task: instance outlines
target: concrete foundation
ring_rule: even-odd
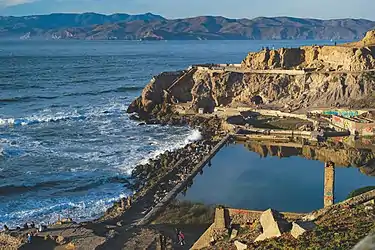
[[[333,162],[327,162],[325,163],[324,172],[324,207],[326,207],[330,206],[334,204],[334,191],[335,171],[335,167]]]

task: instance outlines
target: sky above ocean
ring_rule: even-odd
[[[205,15],[219,15],[234,18],[252,18],[262,16],[287,16],[317,18],[323,19],[344,18],[361,18],[375,20],[375,0],[305,0],[301,1],[291,0],[234,0],[228,1],[206,0],[193,0],[187,1],[165,0],[61,0],[0,0],[0,15],[28,15],[67,12],[95,12],[108,14],[111,13],[124,13],[135,14],[149,12],[161,15],[168,18],[175,18]]]

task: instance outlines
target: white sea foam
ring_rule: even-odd
[[[19,210],[2,215],[9,220],[3,222],[10,227],[20,226],[24,221],[33,221],[44,224],[49,224],[57,221],[59,217],[65,218],[68,217],[74,218],[75,222],[81,222],[87,220],[95,219],[107,210],[116,201],[130,194],[126,192],[121,192],[120,194],[112,197],[100,197],[98,196],[88,197],[84,200],[80,200],[70,201],[69,198],[58,199],[54,199],[54,204],[43,202],[39,202],[35,200],[25,200],[23,206],[18,208]],[[2,223],[0,227],[1,230]]]
[[[114,115],[124,115],[127,108],[127,105],[124,103],[120,103],[112,100],[109,104],[99,107],[86,107],[79,111],[78,110],[64,111],[56,111],[49,109],[45,109],[40,112],[33,114],[29,116],[16,118],[14,117],[4,118],[0,118],[0,126],[22,126],[38,124],[40,123],[57,122],[68,120],[83,120]]]
[[[181,148],[192,142],[200,140],[202,137],[201,131],[197,130],[191,130],[187,137],[179,140],[173,141],[169,141],[167,137],[165,140],[160,142],[159,144],[162,143],[163,145],[158,149],[152,152],[147,155],[141,160],[137,163],[141,164],[145,164],[148,163],[150,159],[154,159],[156,158],[167,151],[173,151],[177,149]],[[128,169],[128,173],[130,174],[132,170],[133,169]]]
[[[190,135],[186,138],[185,143],[186,144],[197,141],[202,139],[202,135],[200,131],[195,129],[196,130],[193,130],[191,134],[188,134]]]
[[[55,113],[51,110],[44,110],[24,118],[9,118],[0,120],[0,125],[10,126],[35,124],[53,122],[59,122],[57,128],[71,128],[72,120],[83,120],[82,129],[77,128],[78,133],[64,134],[57,138],[43,137],[35,138],[31,133],[22,133],[25,128],[4,130],[8,133],[7,142],[3,141],[6,152],[10,152],[10,159],[20,156],[29,157],[33,159],[47,161],[60,167],[51,167],[47,164],[39,163],[31,168],[37,172],[22,171],[28,182],[38,183],[51,181],[60,181],[79,178],[83,186],[95,177],[99,182],[102,178],[118,175],[124,178],[131,173],[132,169],[140,162],[147,162],[150,157],[154,158],[162,153],[180,148],[191,142],[201,138],[199,131],[190,129],[186,127],[176,127],[153,125],[137,126],[137,122],[131,121],[125,113],[126,105],[122,103],[110,103],[106,105],[97,107],[86,107],[78,111],[70,110]],[[3,208],[0,204],[0,224],[16,225],[30,220],[46,222],[53,221],[59,215],[71,216],[76,220],[86,220],[98,217],[116,200],[128,194],[121,183],[104,185],[100,184],[88,192],[78,192],[61,196],[57,196],[52,199],[44,190],[37,193],[25,192],[23,200],[4,201]],[[9,204],[18,203],[17,209],[10,209]],[[43,175],[34,174],[43,170]],[[64,192],[57,187],[56,192]],[[10,177],[7,182],[13,183]],[[17,186],[19,180],[15,179]]]

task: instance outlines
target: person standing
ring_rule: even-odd
[[[27,236],[27,243],[30,244],[31,244],[32,240],[32,236],[31,233],[28,233]]]

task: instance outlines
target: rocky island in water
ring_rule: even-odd
[[[345,44],[274,49],[264,47],[261,51],[249,53],[240,64],[216,64],[194,65],[187,69],[175,72],[164,72],[154,77],[128,109],[133,119],[139,120],[139,125],[151,124],[186,125],[200,129],[202,139],[172,152],[166,152],[133,170],[131,181],[126,185],[135,192],[132,196],[117,202],[98,220],[77,224],[68,219],[59,221],[44,232],[37,232],[35,249],[49,245],[51,249],[64,247],[74,249],[183,249],[175,241],[175,227],[185,232],[186,248],[202,249],[351,249],[375,228],[374,198],[375,192],[371,186],[353,192],[351,198],[335,204],[334,195],[335,167],[355,167],[368,176],[375,176],[375,149],[373,145],[375,132],[374,104],[375,98],[375,31],[369,31],[361,41]],[[179,201],[176,196],[187,191],[193,184],[194,177],[203,171],[217,152],[226,145],[233,142],[242,143],[251,151],[263,156],[288,157],[294,155],[307,159],[321,161],[324,166],[324,207],[308,213],[292,213],[270,209],[265,211],[256,211],[220,206],[215,207]],[[0,246],[5,242],[14,246],[21,246],[25,235],[31,230],[10,230],[1,235]]]

